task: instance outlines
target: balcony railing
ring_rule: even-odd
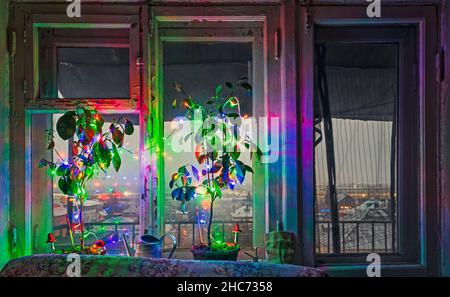
[[[391,253],[395,252],[395,244],[392,240],[392,221],[347,221],[339,221],[339,228],[341,235],[341,241],[340,241],[342,253],[355,253],[378,252]],[[332,234],[331,221],[324,221],[316,221],[316,252],[319,254],[333,254],[332,247]]]
[[[89,230],[94,227],[105,227],[105,231],[112,232],[116,238],[121,238],[119,232],[119,227],[130,227],[129,231],[133,236],[137,235],[139,223],[121,222],[113,223],[115,222],[89,222],[84,224],[85,229]],[[61,237],[68,236],[69,232],[69,227],[65,224],[63,225],[53,226],[53,232],[56,237]]]
[[[105,227],[105,232],[113,232],[114,236],[120,240],[121,236],[120,232],[121,232],[120,228],[127,227],[131,228],[127,231],[132,235],[137,236],[137,234],[139,223],[117,222],[118,223],[108,222],[89,222],[85,224],[85,228],[92,231],[92,227]],[[193,222],[181,222],[169,221],[164,224],[169,225],[176,226],[176,232],[177,241],[180,242],[187,240],[182,238],[182,234],[181,230],[183,226],[189,226],[193,232],[191,237],[192,241],[189,242],[189,247],[197,243],[198,239],[198,235],[196,231],[198,231],[198,227],[197,223]],[[225,238],[227,234],[231,234],[231,227],[229,231],[226,227],[230,227],[237,223],[241,225],[252,223],[248,220],[243,220],[239,221],[214,221],[212,225],[217,226],[220,233],[221,238]],[[53,226],[53,231],[56,237],[64,237],[69,235],[69,229],[67,225],[66,225]],[[134,243],[134,238],[130,240]]]
[[[175,226],[175,235],[179,243],[186,242],[186,238],[182,238],[183,234],[182,229],[183,226],[189,226],[189,229],[192,230],[192,233],[188,244],[189,248],[194,245],[199,243],[198,224],[195,222],[186,222],[170,221],[165,222],[166,227],[168,225]],[[238,221],[234,220],[235,221],[213,221],[213,226],[217,226],[215,230],[219,230],[221,237],[225,239],[227,236],[227,234],[231,234],[231,229],[234,224],[238,223],[241,227],[246,224],[252,224],[251,220],[242,220]],[[246,243],[240,240],[241,246]],[[206,242],[206,238],[202,239]],[[206,237],[206,233],[203,235]],[[242,240],[242,234],[241,237]]]

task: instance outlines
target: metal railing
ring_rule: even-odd
[[[131,226],[130,233],[132,234],[136,234],[137,226],[139,226],[139,223],[134,223],[120,222],[116,223],[110,222],[89,222],[84,224],[85,228],[89,230],[89,228],[96,227],[114,227],[107,231],[113,231],[115,237],[120,238],[119,228],[125,226]],[[192,245],[197,241],[196,228],[199,225],[195,222],[187,222],[169,221],[164,224],[167,225],[175,225],[177,230],[176,235],[178,242],[180,242],[182,234],[181,229],[183,225],[188,226],[192,228]],[[224,239],[226,232],[230,233],[232,230],[226,230],[226,225],[242,224],[246,224],[251,223],[251,220],[243,220],[239,221],[214,221],[213,224],[214,226],[218,226],[222,236]],[[66,224],[62,225],[54,226],[53,229],[55,236],[59,237],[62,232],[65,231],[65,235],[69,233],[69,228]]]
[[[112,222],[89,222],[84,224],[85,228],[89,230],[89,228],[96,227],[113,227],[111,231],[113,231],[116,238],[120,238],[119,235],[119,227],[126,226],[130,226],[131,228],[131,234],[136,234],[136,230],[137,230],[136,226],[139,226],[139,223],[119,222],[116,223]],[[64,225],[60,225],[56,226],[53,227],[53,232],[57,238],[60,233],[61,235],[64,230],[66,235],[69,233],[69,228],[65,223]]]
[[[196,228],[198,228],[198,223],[194,222],[182,222],[172,221],[168,221],[164,223],[166,224],[164,225],[172,225],[176,226],[176,237],[178,242],[180,243],[182,239],[181,236],[182,236],[181,227],[184,225],[188,226],[193,229],[192,230],[192,242],[191,246],[196,244],[197,237],[198,237]],[[226,230],[226,225],[231,225],[231,226],[237,223],[240,225],[245,224],[252,223],[251,220],[242,220],[240,221],[213,221],[213,226],[219,226],[218,230],[219,229],[221,233],[221,237],[224,238],[226,233],[231,233],[231,230]]]
[[[395,245],[392,247],[392,222],[380,220],[376,221],[359,221],[349,220],[347,221],[340,221],[339,226],[341,237],[340,241],[342,253],[354,253],[377,252],[381,252],[390,253],[395,252]],[[333,254],[332,247],[332,236],[331,221],[324,221],[320,220],[315,222],[316,234],[316,252],[320,254]],[[365,226],[369,226],[369,228],[362,228]]]

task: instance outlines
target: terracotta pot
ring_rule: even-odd
[[[203,249],[190,249],[193,254],[194,260],[220,260],[237,261],[238,255],[240,249],[230,250],[232,251],[214,251]]]

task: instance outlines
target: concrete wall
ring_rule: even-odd
[[[9,257],[8,237],[9,211],[9,143],[8,139],[9,133],[9,62],[7,50],[8,0],[0,0],[0,268],[8,261]]]

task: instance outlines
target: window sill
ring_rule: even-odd
[[[426,267],[420,264],[408,264],[381,264],[381,277],[414,277],[427,276]],[[367,263],[367,265],[359,264],[326,264],[316,267],[333,277],[368,277],[366,272],[367,268],[370,263]]]

